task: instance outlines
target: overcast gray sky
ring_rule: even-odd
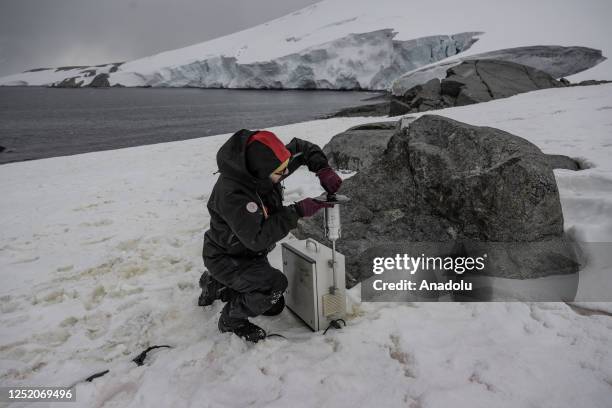
[[[0,0],[0,76],[11,74],[38,67],[93,64],[129,60],[204,41],[256,25],[317,2],[317,0]]]

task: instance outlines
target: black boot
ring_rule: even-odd
[[[266,333],[263,329],[247,320],[249,319],[232,318],[228,315],[229,305],[223,308],[218,324],[218,327],[221,332],[232,332],[238,336],[248,341],[256,343],[266,337]]]
[[[284,296],[281,296],[276,303],[272,305],[272,307],[262,314],[265,316],[275,316],[279,314],[284,310],[285,304]]]
[[[198,306],[208,306],[213,304],[215,300],[220,299],[227,302],[226,296],[228,291],[226,287],[213,278],[207,270],[202,275],[199,282],[202,292],[198,300]]]

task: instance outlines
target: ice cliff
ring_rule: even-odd
[[[205,87],[275,89],[386,89],[392,81],[403,73],[427,64],[435,62],[456,54],[469,48],[477,39],[478,32],[467,32],[450,35],[440,35],[424,37],[406,41],[393,40],[397,33],[390,28],[366,33],[350,34],[341,38],[269,61],[242,64],[234,57],[214,57],[184,65],[162,69],[151,75],[141,75],[144,85],[157,86],[182,86]]]

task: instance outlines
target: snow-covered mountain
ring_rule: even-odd
[[[459,2],[448,0],[424,1],[404,0],[326,0],[261,25],[209,41],[120,64],[113,63],[100,66],[39,69],[0,78],[0,85],[131,86],[181,86],[247,88],[387,89],[394,79],[409,71],[439,61],[511,48],[543,45],[587,47],[602,51],[604,57],[612,52],[612,29],[606,20],[606,0],[594,0],[586,3],[575,0],[560,6],[553,0],[533,1],[492,2],[487,0],[466,0]],[[606,60],[595,67],[574,75],[573,79],[612,79],[612,64]]]

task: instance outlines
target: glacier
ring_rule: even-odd
[[[243,64],[239,63],[235,57],[215,57],[180,66],[165,68],[148,76],[142,74],[141,78],[146,86],[178,86],[216,88],[295,89],[331,89],[352,90],[356,89],[383,90],[388,88],[392,80],[407,71],[449,57],[469,48],[477,39],[481,32],[467,32],[450,35],[440,35],[424,37],[406,41],[393,40],[397,33],[390,29],[384,29],[371,32],[351,34],[335,40],[269,61]]]

